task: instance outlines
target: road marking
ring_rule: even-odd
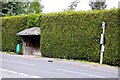
[[[41,78],[43,77],[35,76],[30,76],[33,78]]]
[[[26,76],[30,76],[27,74],[21,73],[17,73],[20,75]]]
[[[2,71],[6,71],[8,70],[2,69],[0,69]]]
[[[17,74],[28,77],[28,78],[32,77],[30,78],[42,78],[44,77],[37,76],[33,76],[23,73],[21,73],[17,72],[4,69],[0,69],[2,71],[8,72],[11,73]]]
[[[16,74],[18,72],[12,71],[6,71],[8,72]]]
[[[74,71],[63,69],[59,69],[59,68],[56,70],[60,71],[72,73],[77,74],[85,75],[86,77],[86,75],[99,78],[105,78],[105,77],[97,75],[85,73],[82,72],[82,73]]]
[[[12,62],[20,64],[28,65],[35,66],[35,64],[30,64],[22,62],[14,61],[10,60],[0,59],[1,60],[9,62]]]

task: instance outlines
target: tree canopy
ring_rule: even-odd
[[[71,3],[70,4],[67,9],[64,9],[64,11],[75,10],[77,6],[80,1],[79,0],[75,0]]]
[[[6,2],[1,2],[2,4],[2,11],[1,15],[4,16],[8,15],[9,16],[23,14],[28,14],[35,13],[33,14],[37,13],[41,13],[42,11],[42,7],[39,1],[37,0],[32,1],[34,2],[8,2],[10,1]]]
[[[22,2],[2,2],[2,15],[16,15],[24,13],[23,4]]]
[[[104,3],[106,3],[106,0],[90,0],[89,3],[90,7],[91,5],[92,10],[99,10],[104,9],[108,6]]]
[[[29,8],[28,13],[41,13],[42,11],[42,7],[38,0],[34,0],[34,2],[30,3],[30,4]]]

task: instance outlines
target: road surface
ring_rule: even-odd
[[[2,63],[2,68],[0,68],[1,73],[2,71],[2,76],[0,73],[0,77],[5,78],[118,78],[118,69],[113,67],[103,65],[86,63],[81,62],[77,62],[66,60],[55,59],[45,58],[36,58],[32,56],[28,56],[16,55],[5,54],[1,52],[0,51],[0,55],[2,55],[2,59],[1,57],[0,60]],[[52,61],[54,62],[51,62]]]

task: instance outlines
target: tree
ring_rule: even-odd
[[[106,3],[106,0],[90,0],[89,3],[90,7],[91,5],[92,10],[99,10],[104,9],[108,6],[104,3]]]
[[[32,2],[14,2],[16,1],[11,2],[7,1],[8,2],[3,1],[5,2],[2,2],[2,11],[1,15],[4,16],[9,15],[9,16],[23,14],[29,14],[34,13],[34,14],[43,12],[42,11],[42,7],[39,1],[40,0],[35,0]]]
[[[34,2],[30,3],[30,4],[29,8],[28,13],[35,13],[33,14],[37,13],[41,13],[42,11],[42,7],[38,0],[34,0]]]
[[[11,15],[9,16],[14,15],[22,14],[24,12],[23,7],[23,3],[21,2],[2,2],[2,15]]]
[[[71,3],[70,4],[67,9],[64,9],[64,11],[66,11],[75,10],[77,6],[80,1],[79,0],[75,0]]]

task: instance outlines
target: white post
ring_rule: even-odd
[[[103,58],[104,50],[105,45],[104,47],[104,40],[105,28],[105,22],[102,22],[102,26],[103,32],[102,32],[100,41],[101,47],[100,60],[100,64],[104,63],[103,62]]]
[[[102,64],[103,60],[103,52],[101,52],[100,59],[100,64]]]

